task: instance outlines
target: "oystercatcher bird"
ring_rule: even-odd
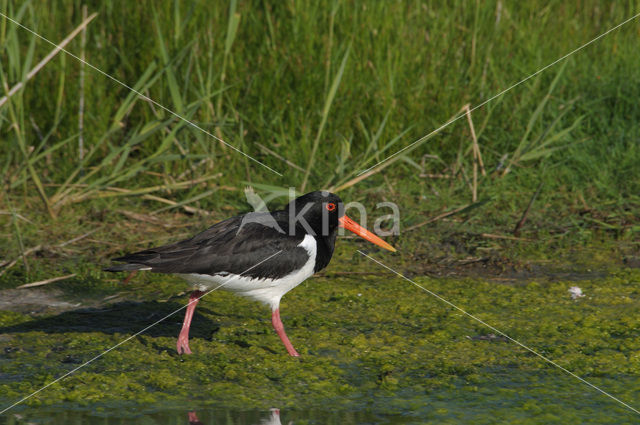
[[[291,356],[299,356],[287,336],[280,318],[279,305],[282,296],[308,278],[328,265],[333,254],[338,228],[342,227],[387,250],[396,251],[393,247],[346,216],[342,200],[337,195],[322,191],[315,191],[292,200],[283,210],[272,212],[254,212],[226,219],[187,240],[130,254],[113,259],[125,263],[111,266],[104,270],[113,272],[147,270],[152,272],[176,274],[185,279],[193,288],[177,344],[178,353],[191,354],[188,338],[191,321],[198,301],[209,290],[221,288],[266,304],[272,309],[272,325]]]

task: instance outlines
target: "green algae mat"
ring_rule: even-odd
[[[162,423],[188,423],[188,411],[196,411],[202,423],[256,423],[269,417],[269,408],[281,408],[283,423],[500,423],[637,423],[638,414],[401,278],[373,268],[371,275],[328,276],[310,279],[285,297],[282,304],[283,323],[302,358],[289,358],[270,326],[269,313],[264,307],[221,291],[206,295],[196,310],[191,341],[192,356],[177,356],[174,341],[181,325],[183,310],[128,341],[3,414],[4,423],[68,423],[73,417],[79,424],[102,416],[102,423],[120,423],[118,418],[127,418],[127,423],[156,423],[154,418],[166,418]],[[618,269],[584,280],[531,279],[504,283],[482,278],[439,279],[412,275],[414,281],[636,409],[640,399],[640,269]],[[61,310],[36,313],[9,311],[0,312],[0,398],[7,407],[183,306],[187,295],[177,296],[181,287],[177,279],[147,275],[126,286],[113,284],[98,295],[107,300],[89,307],[73,298],[83,279],[62,286],[56,298],[67,303]],[[584,296],[572,298],[569,288],[579,286]]]

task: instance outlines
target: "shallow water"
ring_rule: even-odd
[[[193,356],[176,356],[174,346],[181,317],[165,321],[1,416],[0,424],[189,424],[197,419],[204,424],[426,424],[491,423],[546,424],[551,423],[620,424],[640,422],[638,414],[504,338],[492,336],[492,331],[400,280],[356,279],[333,279],[329,286],[321,278],[292,292],[285,301],[285,325],[303,357],[294,360],[285,355],[261,306],[221,293],[203,301],[196,312],[192,340]],[[640,317],[640,271],[624,270],[583,281],[524,282],[519,285],[502,285],[479,279],[415,279],[430,289],[461,306],[635,408],[640,408]],[[158,294],[143,294],[141,302],[120,301],[96,308],[75,308],[32,315],[25,310],[0,313],[0,406],[7,406],[110,347],[183,304],[181,298],[157,302]],[[586,296],[573,299],[568,289],[578,283]],[[268,408],[280,408],[278,423]],[[169,280],[165,292],[174,291]],[[131,287],[142,292],[147,286]],[[153,289],[163,288],[162,280]]]
[[[262,409],[226,409],[222,407],[210,407],[212,402],[188,401],[182,407],[177,403],[158,405],[139,405],[120,403],[102,403],[80,408],[76,405],[65,405],[46,407],[17,407],[0,420],[1,424],[42,424],[52,425],[75,424],[101,424],[105,425],[128,424],[140,425],[161,424],[220,425],[337,424],[453,424],[464,423],[483,424],[506,423],[529,424],[578,424],[631,424],[640,421],[639,415],[603,394],[559,370],[551,369],[543,373],[524,373],[514,370],[492,371],[493,378],[482,385],[472,385],[460,378],[448,388],[436,391],[420,388],[405,389],[396,394],[380,392],[347,401],[339,400],[336,409],[331,402],[325,406],[311,409],[282,408]],[[632,387],[636,396],[640,396],[640,382],[636,377],[619,376],[589,379],[596,386],[615,392]],[[637,405],[639,399],[625,401]]]

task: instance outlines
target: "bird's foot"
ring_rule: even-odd
[[[202,423],[198,418],[195,411],[190,411],[188,412],[188,416],[189,424],[192,425],[202,425]]]
[[[178,338],[177,343],[177,350],[178,354],[192,354],[192,351],[190,350],[189,343],[188,334],[184,335],[181,333]]]
[[[300,354],[292,347],[289,349],[287,346],[287,350],[290,356],[295,357],[300,357]]]

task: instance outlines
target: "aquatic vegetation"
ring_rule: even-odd
[[[30,405],[72,403],[87,405],[98,402],[129,400],[141,404],[188,400],[225,407],[266,409],[270,406],[312,408],[330,402],[336,407],[372,397],[396,400],[394,404],[409,406],[413,398],[444,391],[479,392],[499,375],[541,377],[556,375],[562,382],[571,378],[537,357],[399,278],[358,276],[313,278],[283,298],[284,323],[293,341],[301,342],[301,359],[287,357],[265,317],[261,306],[219,291],[204,298],[194,320],[193,356],[177,356],[173,341],[180,327],[180,315],[137,337],[25,402]],[[604,277],[579,282],[585,297],[574,300],[567,291],[576,282],[540,280],[511,286],[480,278],[446,279],[415,277],[415,281],[588,380],[638,380],[640,376],[640,319],[636,313],[640,305],[640,270],[618,269]],[[8,312],[0,312],[2,360],[0,364],[2,383],[0,397],[6,402],[22,397],[89,359],[185,302],[184,297],[160,303],[153,301],[128,304],[120,310],[117,302],[97,309],[40,317]],[[176,286],[169,277],[148,277],[156,291]],[[149,295],[149,282],[134,282],[126,292]],[[636,386],[615,385],[619,396],[632,400]],[[579,391],[587,398],[601,397],[586,386]],[[508,398],[510,389],[499,390]]]

